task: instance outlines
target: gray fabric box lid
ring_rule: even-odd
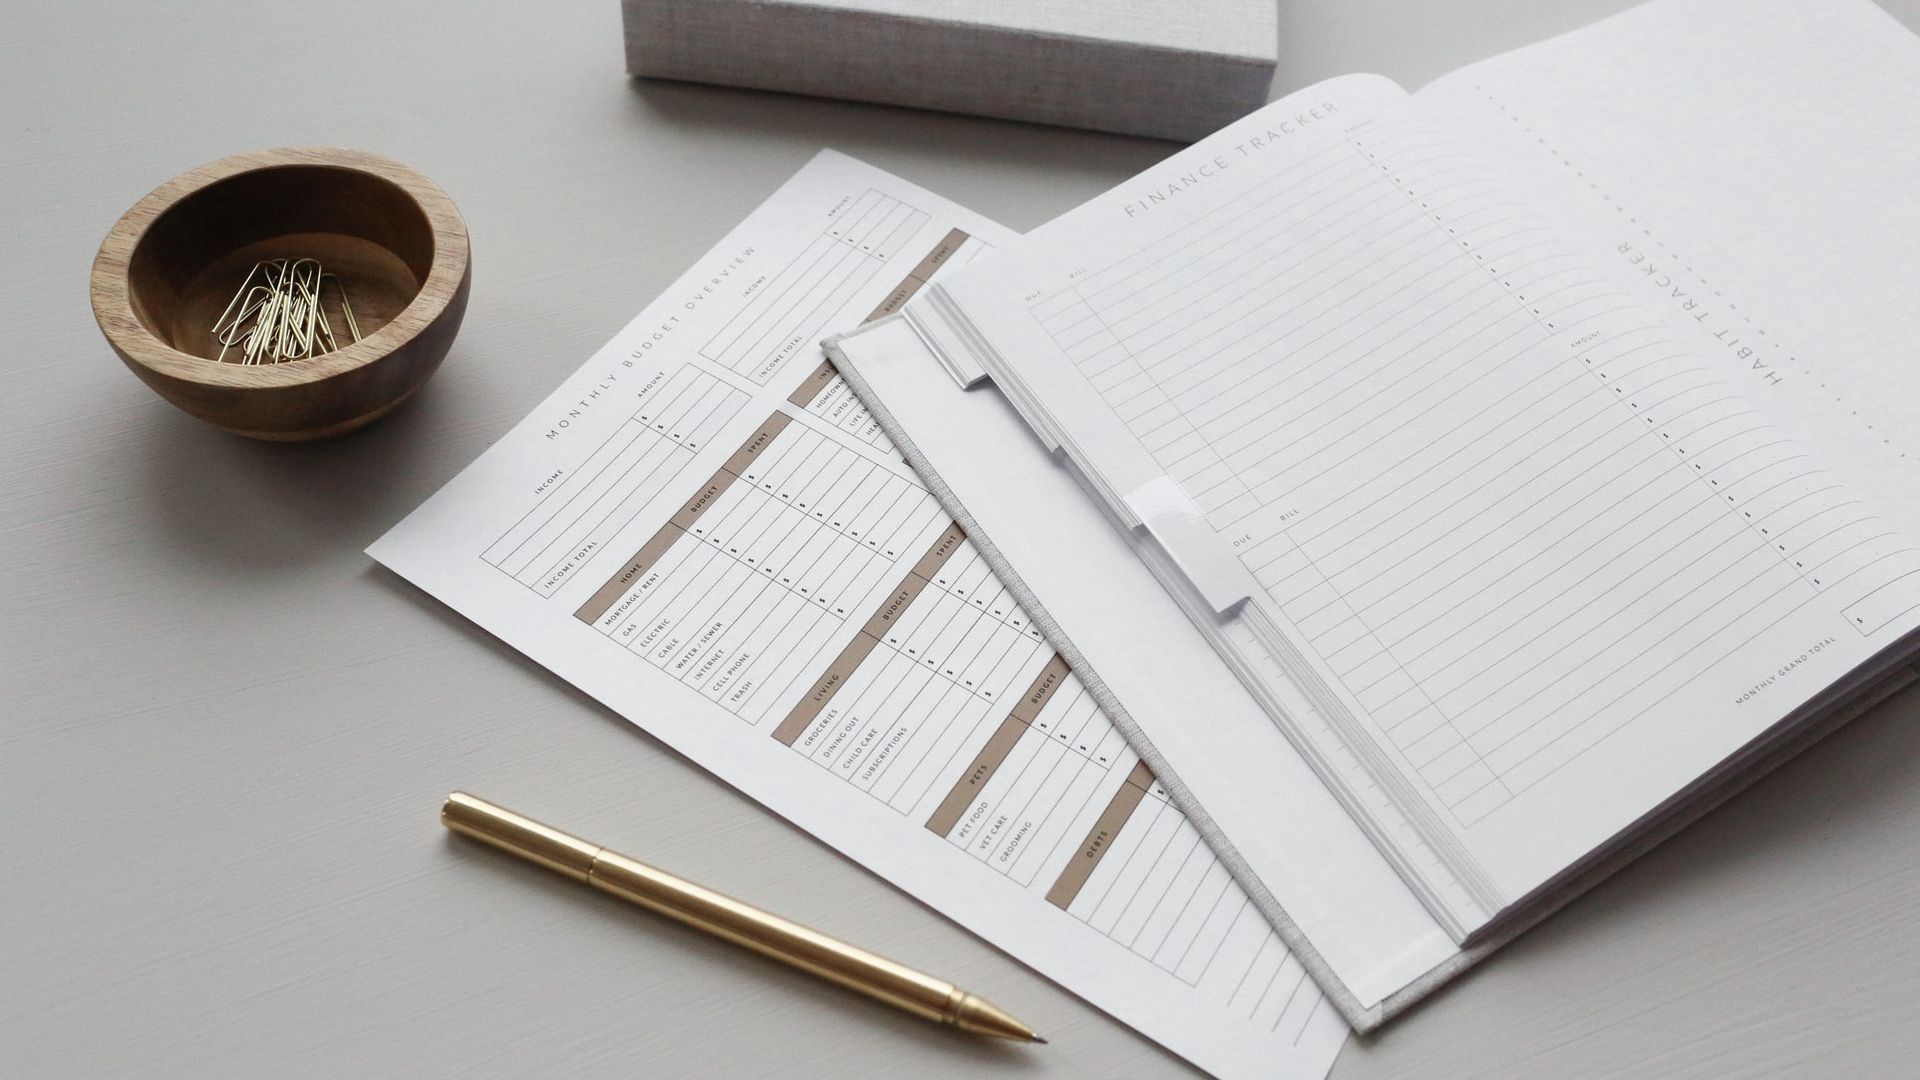
[[[1277,62],[1277,7],[1269,0],[840,0],[622,0],[627,66],[632,74],[886,103],[1182,140],[1197,139],[1266,102]]]

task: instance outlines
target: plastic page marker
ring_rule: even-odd
[[[1140,520],[1144,529],[1158,542],[1207,605],[1218,614],[1223,614],[1253,594],[1259,584],[1212,528],[1192,500],[1172,477],[1162,474],[1137,488],[1122,499]]]
[[[979,343],[968,340],[957,321],[964,318],[940,285],[934,285],[927,291],[925,303],[907,308],[903,313],[910,325],[961,389],[971,389],[987,378],[988,372],[979,358]]]

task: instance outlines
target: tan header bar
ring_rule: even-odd
[[[914,268],[862,322],[870,322],[897,312],[914,296],[970,237],[963,230],[955,228],[943,237]]]
[[[930,582],[956,550],[965,538],[965,533],[957,523],[949,525],[912,569],[909,574]]]
[[[1147,792],[1152,780],[1151,772],[1143,762],[1137,764],[1094,823],[1079,849],[1048,892],[1046,900],[1062,910],[1069,908]]]
[[[949,793],[942,801],[926,823],[928,829],[943,837],[949,835],[983,788],[990,781],[1028,727],[1010,714],[981,749]]]
[[[901,309],[905,304],[919,289],[923,283],[908,278],[895,288],[885,299],[862,320],[862,324],[893,314]]]
[[[936,540],[892,593],[815,683],[807,695],[774,730],[774,738],[791,747],[879,642],[882,637],[909,608],[957,547],[964,534],[957,525],[950,525]]]
[[[775,729],[774,738],[790,748],[807,729],[832,698],[850,678],[878,642],[876,637],[863,631],[855,636],[810,688],[808,692]]]
[[[737,475],[742,475],[758,456],[768,448],[774,440],[791,422],[792,418],[783,412],[775,411],[762,424],[722,466],[722,470]]]
[[[649,540],[575,612],[576,617],[589,624],[597,622],[649,567],[658,560],[683,532],[691,531],[694,524],[791,422],[791,417],[776,411],[729,458],[707,483],[672,516],[667,524]]]
[[[969,234],[958,228],[954,228],[936,245],[908,275],[909,279],[924,283],[930,281],[931,277],[950,259],[969,238]]]
[[[1070,669],[1064,659],[1056,655],[1038,675],[1028,691],[1015,706],[1012,715],[1028,724],[1033,724],[1054,693],[1064,681]]]
[[[1020,737],[1030,726],[1069,670],[1065,661],[1056,655],[1042,670],[1028,690],[939,805],[927,823],[927,828],[943,836],[948,835],[980,789],[990,780]]]
[[[829,360],[823,360],[800,384],[786,400],[791,404],[803,409],[809,406],[832,381],[838,373]]]
[[[649,539],[635,555],[612,577],[597,590],[575,613],[577,618],[589,624],[597,622],[658,560],[681,535],[681,531],[670,522]]]
[[[928,583],[924,578],[909,574],[902,584],[869,619],[862,629],[863,633],[879,640],[911,605]]]

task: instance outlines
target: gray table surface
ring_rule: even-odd
[[[0,20],[0,913],[0,1076],[957,1075],[1130,1077],[1191,1074],[1179,1061],[794,829],[366,560],[363,547],[487,446],[813,152],[830,144],[1027,229],[1168,153],[1163,143],[882,108],[625,79],[614,2],[119,2],[6,3]],[[1920,693],[1890,701],[1540,928],[1377,1038],[1348,1043],[1335,1077],[1898,1075],[1920,1064]],[[94,246],[126,205],[176,172],[244,148],[333,143],[387,152],[438,179],[466,213],[476,259],[471,309],[449,361],[421,398],[374,429],[326,445],[273,447],[230,438],[169,409],[119,366],[92,325],[84,286]],[[1016,1010],[1055,1039],[1038,1052],[976,1044],[840,994],[443,836],[434,811],[453,787],[476,790],[944,974]],[[1621,7],[1617,0],[1474,0],[1444,5],[1382,0],[1300,0],[1283,11],[1281,91],[1345,71],[1378,70],[1410,84]],[[1901,0],[1895,12],[1920,26],[1920,1]]]

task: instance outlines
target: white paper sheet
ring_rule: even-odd
[[[992,575],[817,351],[821,336],[893,310],[934,275],[1010,238],[1003,228],[839,154],[822,153],[497,444],[369,550],[375,558],[776,811],[1191,1062],[1222,1077],[1322,1077],[1347,1030],[1310,978]]]
[[[1645,300],[1695,332],[1701,349],[1731,357],[1768,396],[1785,399],[1800,424],[1819,427],[1823,448],[1844,459],[1854,482],[1874,484],[1874,495],[1910,532],[1920,528],[1920,486],[1911,482],[1920,452],[1920,369],[1911,361],[1920,330],[1920,306],[1911,302],[1920,230],[1920,40],[1871,0],[1656,0],[1585,29],[1461,69],[1418,91],[1417,103],[1462,130],[1555,205],[1558,217],[1581,226],[1641,287]]]

